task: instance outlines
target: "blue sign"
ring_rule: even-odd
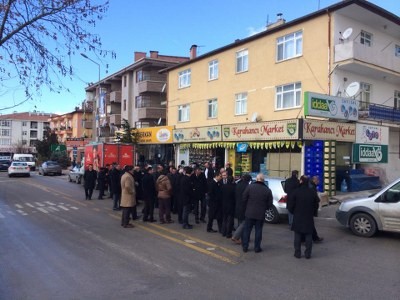
[[[245,153],[247,151],[248,145],[247,143],[238,143],[237,146],[236,152],[239,153]]]

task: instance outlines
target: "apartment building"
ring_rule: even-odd
[[[22,151],[25,153],[36,153],[35,142],[43,139],[44,133],[51,124],[47,121],[52,114],[40,112],[24,112],[20,113],[14,112],[16,113],[0,115],[0,156],[10,157],[14,153]]]
[[[237,175],[244,172],[264,172],[274,176],[287,177],[294,168],[310,176],[317,175],[322,178],[320,188],[333,194],[344,174],[373,175],[383,181],[394,179],[400,166],[399,154],[400,38],[400,19],[395,15],[367,1],[359,0],[347,0],[289,22],[280,17],[263,32],[243,39],[238,39],[230,44],[200,56],[196,56],[196,46],[192,48],[191,60],[167,69],[168,110],[167,125],[175,125],[173,140],[177,147],[177,161],[196,162],[201,163],[211,160],[220,165],[229,160],[234,166]]]
[[[190,58],[176,56],[162,55],[157,51],[151,51],[148,57],[146,52],[134,52],[134,62],[130,65],[91,85],[86,88],[86,97],[87,101],[97,101],[96,116],[96,122],[97,134],[93,139],[99,142],[115,142],[115,131],[120,129],[124,119],[127,120],[132,128],[145,128],[166,125],[166,74],[160,74],[159,71],[177,64],[188,60]],[[163,157],[172,152],[164,146],[156,143],[151,145],[147,144],[137,148],[137,155],[148,161],[154,161],[154,158],[159,158]],[[168,147],[173,147],[170,143]]]

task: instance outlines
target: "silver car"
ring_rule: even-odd
[[[39,168],[39,175],[41,175],[45,176],[50,174],[57,175],[62,175],[62,168],[57,161],[45,161]]]
[[[400,178],[399,178],[376,193],[364,198],[348,200],[342,203],[336,211],[336,219],[343,225],[349,227],[355,235],[363,237],[372,237],[378,230],[383,231],[400,232]]]
[[[78,184],[82,183],[83,177],[84,172],[83,167],[75,167],[69,172],[68,177],[68,181],[71,182],[75,182]]]

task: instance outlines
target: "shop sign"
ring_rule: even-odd
[[[172,138],[173,126],[161,126],[159,127],[140,128],[136,130],[137,142],[140,144],[165,144],[172,143]]]
[[[238,124],[230,125],[223,125],[223,141],[237,141],[244,140],[242,141],[261,140],[295,140],[299,138],[298,122],[297,118],[293,120],[273,121],[269,122],[255,123]]]
[[[388,145],[389,141],[389,131],[388,127],[366,124],[357,124],[356,127],[356,143],[363,144],[379,144]]]
[[[356,132],[356,128],[355,124],[346,123],[330,122],[326,122],[311,120],[304,120],[303,125],[303,139],[312,140],[330,140],[350,142],[355,142]]]
[[[304,101],[304,107],[305,116],[311,116],[324,117],[334,119],[347,120],[358,121],[358,112],[359,102],[353,99],[337,97],[309,92],[305,92]]]
[[[388,161],[388,146],[386,145],[377,145],[357,144],[353,144],[353,162],[356,163],[387,163]]]
[[[208,127],[199,127],[183,129],[177,129],[173,130],[173,143],[198,142],[210,142],[221,141],[221,126],[210,126]]]
[[[65,143],[68,149],[75,147],[83,147],[90,142],[90,139],[86,139],[86,141],[85,142],[85,138],[67,138]]]

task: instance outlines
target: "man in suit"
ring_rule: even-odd
[[[183,214],[182,218],[183,224],[183,229],[192,229],[193,225],[189,224],[189,214],[191,210],[192,206],[193,192],[193,182],[191,178],[191,177],[193,170],[191,167],[184,167],[184,175],[181,180],[180,185],[180,195],[182,203],[183,209]]]
[[[196,168],[191,176],[192,181],[193,185],[193,200],[195,219],[196,224],[199,224],[201,220],[205,224],[206,208],[206,202],[207,182],[206,177],[200,168]]]
[[[228,178],[229,176],[233,177],[234,173],[233,175],[233,168],[232,170],[230,162],[226,162],[225,166],[225,170],[227,173]]]
[[[208,213],[208,217],[207,232],[213,233],[218,232],[213,229],[213,224],[214,220],[217,220],[218,227],[218,231],[222,232],[222,196],[221,185],[222,175],[219,173],[215,173],[214,179],[209,183],[208,188],[208,206],[209,208]]]
[[[284,190],[287,195],[287,209],[288,207],[290,202],[294,191],[299,187],[299,181],[298,176],[299,172],[297,170],[293,170],[290,178],[286,179],[285,183],[285,187]],[[289,226],[291,226],[293,221],[293,215],[289,210],[288,212],[288,216]]]

